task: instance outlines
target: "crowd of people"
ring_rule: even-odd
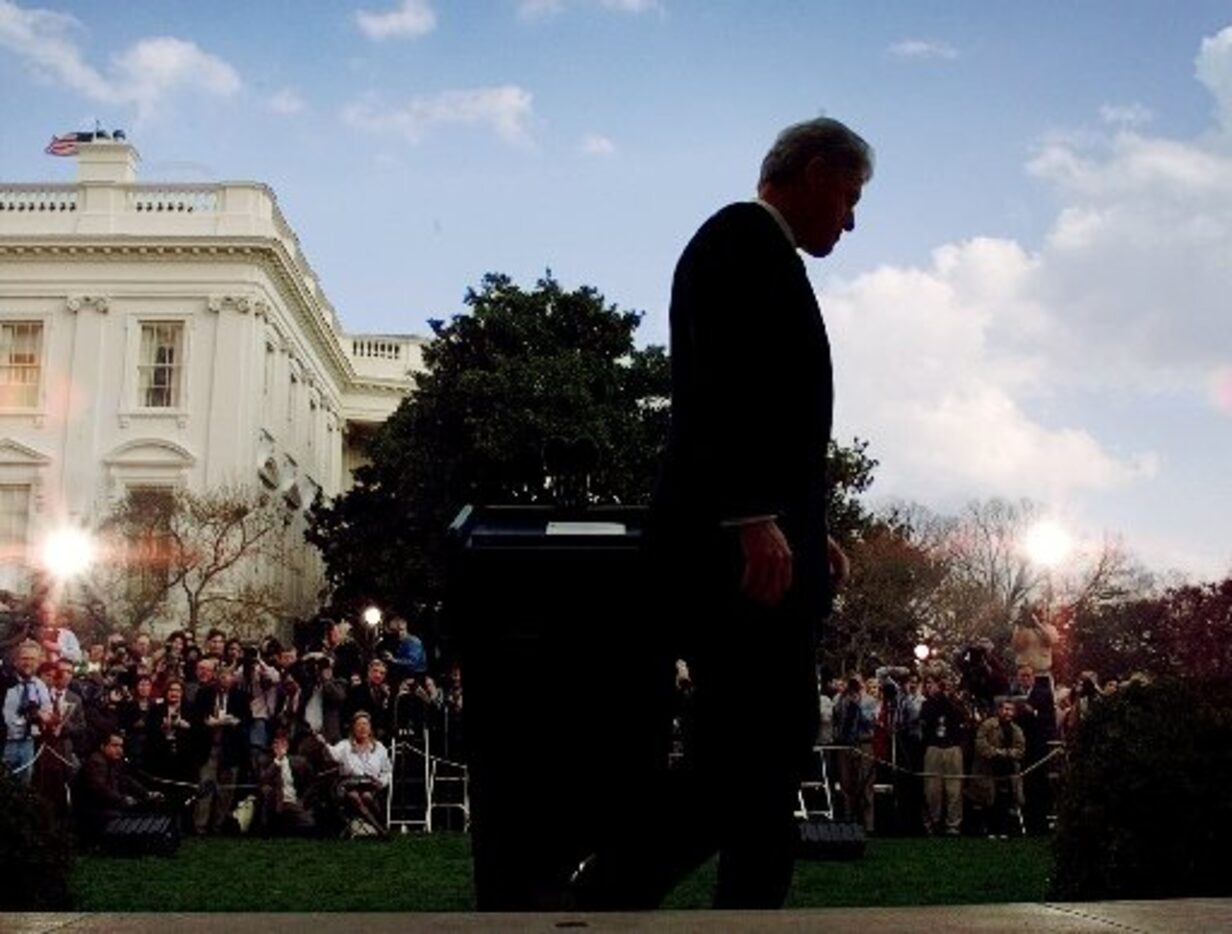
[[[239,829],[275,834],[386,834],[385,801],[391,787],[391,742],[406,737],[450,761],[464,760],[461,670],[456,664],[434,678],[423,643],[400,618],[392,618],[376,640],[352,640],[347,624],[318,619],[300,646],[269,637],[249,643],[212,628],[199,643],[189,631],[172,632],[159,642],[147,633],[117,634],[83,648],[72,629],[56,619],[33,624],[0,669],[5,728],[4,766],[90,836],[119,814],[153,808],[176,811],[186,833],[207,834]],[[1055,684],[1051,671],[1055,630],[1037,620],[1015,628],[1016,671],[1007,673],[987,640],[970,646],[950,664],[930,660],[822,682],[820,744],[840,815],[874,829],[933,835],[1046,833],[1063,739],[1099,699],[1117,691],[1119,684],[1084,671],[1072,688]],[[678,721],[688,718],[688,667],[678,663]]]
[[[172,632],[159,642],[143,632],[82,646],[70,626],[46,613],[47,619],[31,624],[0,669],[5,731],[4,766],[17,780],[29,784],[86,837],[98,836],[116,816],[153,809],[174,814],[183,832],[203,834],[242,830],[278,834],[384,835],[392,775],[391,746],[397,738],[422,752],[428,744],[442,756],[462,760],[462,671],[453,665],[439,681],[430,670],[423,643],[398,617],[386,621],[378,640],[350,639],[347,625],[319,619],[300,645],[271,638],[248,643],[212,628],[199,643],[189,631]]]
[[[1052,649],[1058,639],[1056,629],[1037,614],[1028,614],[1014,627],[1011,645],[1017,667],[1008,673],[989,639],[972,644],[950,662],[928,658],[912,666],[882,666],[869,674],[829,680],[822,688],[820,746],[827,749],[826,767],[843,815],[873,833],[882,822],[892,824],[894,832],[939,835],[985,834],[1002,840],[1013,834],[1042,834],[1050,829],[1054,791],[1065,741],[1095,702],[1118,691],[1119,681],[1109,678],[1101,686],[1095,672],[1084,671],[1073,686],[1058,684],[1052,673]],[[880,790],[888,791],[889,809],[876,807]]]

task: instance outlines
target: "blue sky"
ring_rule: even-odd
[[[363,2],[0,2],[0,179],[70,179],[74,165],[41,155],[50,134],[101,122],[130,129],[148,180],[256,179],[271,184],[349,330],[424,333],[426,320],[460,311],[463,292],[489,270],[529,283],[548,266],[566,284],[592,283],[619,305],[644,310],[643,340],[664,341],[671,266],[692,229],[720,204],[750,195],[761,155],[779,127],[823,111],[851,123],[877,147],[878,167],[851,235],[832,258],[810,265],[837,349],[839,431],[869,437],[882,463],[878,491],[950,510],[972,495],[1032,496],[1092,540],[1112,531],[1153,565],[1213,576],[1232,567],[1232,398],[1232,334],[1225,311],[1232,288],[1232,38],[1227,2],[944,3],[690,2],[683,0],[367,0]]]

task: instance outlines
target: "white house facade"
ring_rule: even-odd
[[[320,491],[329,498],[345,490],[362,456],[362,439],[390,415],[411,387],[412,373],[422,366],[422,338],[411,335],[346,334],[268,186],[250,182],[182,185],[138,183],[136,151],[126,141],[81,142],[76,185],[0,184],[0,587],[21,589],[44,535],[66,523],[89,527],[132,488],[261,486],[295,514],[292,533],[302,531],[302,513]],[[322,581],[315,550],[304,545],[284,583],[290,607],[308,610]]]

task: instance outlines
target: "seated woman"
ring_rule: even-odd
[[[329,755],[339,766],[339,780],[337,786],[337,795],[347,816],[360,819],[380,835],[385,835],[387,831],[381,815],[392,775],[392,764],[385,747],[373,737],[371,718],[366,711],[358,711],[352,716],[350,736],[336,744],[324,746]]]

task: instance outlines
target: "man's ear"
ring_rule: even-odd
[[[816,191],[826,183],[829,173],[829,166],[824,156],[816,154],[806,165],[804,171],[804,177],[808,186],[811,191]]]

